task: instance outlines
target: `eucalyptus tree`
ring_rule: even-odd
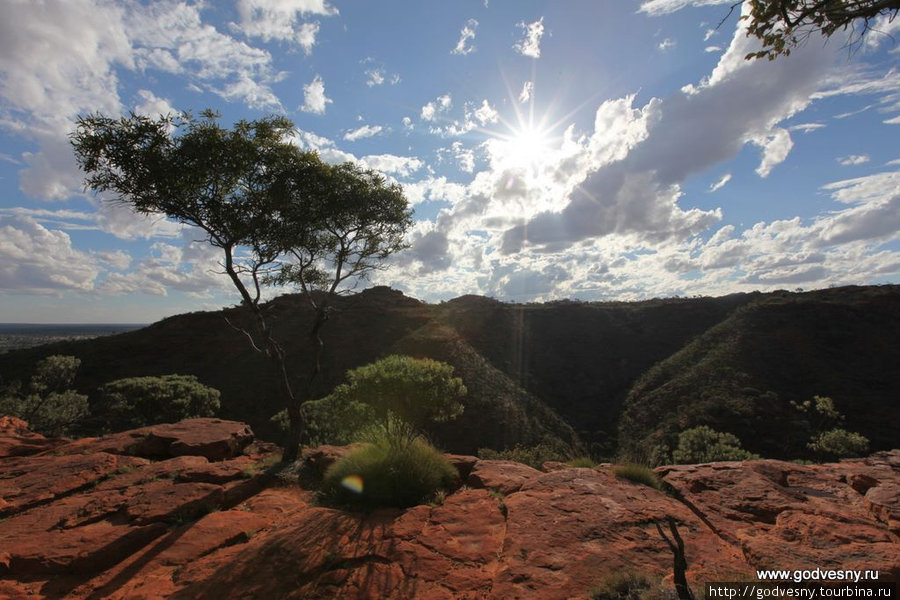
[[[219,115],[207,109],[197,118],[188,113],[155,118],[134,114],[119,118],[93,114],[78,118],[71,140],[79,167],[85,172],[85,187],[143,214],[161,214],[174,221],[196,227],[204,232],[207,242],[221,251],[221,265],[252,318],[250,327],[239,327],[254,349],[268,356],[277,380],[280,399],[290,418],[289,434],[284,449],[284,460],[296,459],[305,429],[300,405],[311,395],[322,351],[321,327],[327,321],[331,299],[384,266],[386,257],[406,247],[403,236],[411,223],[411,211],[399,185],[388,183],[380,173],[350,163],[328,165],[316,153],[302,150],[290,141],[295,127],[287,117],[271,116],[252,121],[240,120],[231,129],[220,126]],[[313,358],[306,373],[294,378],[284,348],[263,311],[262,292],[267,286],[298,286],[315,313],[308,332]]]
[[[745,2],[749,2],[749,11],[743,18],[747,20],[747,35],[757,37],[762,44],[762,49],[747,55],[747,59],[766,57],[771,60],[783,55],[788,56],[793,48],[801,44],[816,31],[828,38],[838,31],[850,29],[852,34],[849,44],[858,44],[867,33],[878,33],[877,18],[882,17],[888,22],[896,18],[900,9],[900,0],[739,0],[732,4],[730,13]]]

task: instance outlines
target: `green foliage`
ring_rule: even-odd
[[[110,430],[116,431],[162,423],[170,423],[189,418],[214,416],[220,405],[220,392],[199,382],[195,376],[173,375],[155,377],[138,377],[121,379],[104,384],[98,391],[99,399],[95,406],[95,415],[101,418]]]
[[[662,490],[662,483],[656,473],[649,466],[633,463],[615,466],[613,472],[616,477],[629,480],[658,490]]]
[[[591,458],[583,456],[584,457],[576,457],[565,462],[568,467],[580,468],[591,468],[595,467],[597,463]]]
[[[448,489],[458,477],[457,471],[440,452],[421,438],[417,438],[405,446],[397,446],[388,439],[382,439],[356,448],[329,467],[325,474],[323,485],[323,495],[329,502],[366,507],[391,506],[405,508],[435,499],[440,491]]]
[[[673,458],[676,464],[688,464],[718,461],[730,461],[755,459],[760,457],[743,449],[738,438],[732,434],[728,433],[718,432],[707,426],[700,426],[683,431],[678,437],[678,446],[673,452]]]
[[[834,459],[857,457],[864,456],[869,450],[869,439],[858,433],[839,428],[835,428],[815,435],[808,444],[808,448],[817,454],[825,458]]]
[[[862,36],[870,29],[870,21],[882,14],[894,19],[900,9],[900,0],[862,0],[850,2],[831,0],[748,0],[750,8],[749,14],[741,18],[747,20],[747,35],[756,37],[762,42],[762,50],[746,54],[747,59],[766,57],[771,61],[780,56],[789,56],[792,49],[817,32],[828,38],[837,31],[849,28],[855,32],[855,23],[859,23],[861,30],[853,43],[860,43]]]
[[[565,462],[570,458],[566,450],[558,445],[546,442],[530,446],[517,445],[512,448],[498,451],[490,448],[482,448],[477,451],[478,458],[493,460],[507,460],[522,463],[537,469],[541,468],[544,462],[552,461]]]
[[[649,600],[661,597],[659,590],[660,578],[652,578],[645,574],[631,570],[612,572],[604,578],[590,590],[589,596],[590,600]]]
[[[459,401],[467,392],[461,379],[453,376],[453,366],[427,358],[419,359],[407,356],[392,355],[375,362],[346,372],[348,383],[340,385],[324,400],[334,406],[345,407],[348,411],[361,414],[358,404],[365,404],[373,410],[375,420],[388,440],[395,445],[408,445],[417,437],[426,423],[452,420],[462,413],[463,407]]]
[[[0,414],[9,414],[20,418],[28,422],[32,430],[51,436],[63,435],[76,429],[89,412],[88,397],[70,389],[81,361],[73,356],[52,355],[42,360],[37,364],[35,372],[27,386],[13,385],[6,389],[0,398]]]

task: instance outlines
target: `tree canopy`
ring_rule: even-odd
[[[900,10],[900,0],[740,0],[733,5],[732,10],[746,1],[749,5],[749,14],[742,17],[748,20],[747,35],[757,37],[762,43],[762,50],[746,55],[748,59],[765,57],[772,61],[780,55],[788,56],[793,48],[802,43],[815,32],[821,32],[826,38],[841,30],[852,29],[857,41],[872,29],[876,19],[880,16],[892,21]]]
[[[280,395],[290,417],[291,430],[284,457],[289,460],[296,457],[304,426],[283,351],[260,306],[262,287],[269,285],[297,285],[316,311],[309,338],[319,349],[307,376],[300,378],[307,398],[318,369],[321,342],[319,330],[326,320],[328,299],[382,267],[384,258],[405,247],[405,233],[411,223],[411,211],[399,185],[388,183],[380,173],[351,163],[332,165],[322,162],[316,153],[302,150],[291,142],[294,124],[284,117],[270,116],[253,121],[239,120],[230,130],[219,125],[219,115],[205,110],[198,119],[189,114],[161,116],[155,119],[134,114],[117,119],[98,114],[81,117],[71,138],[78,164],[86,174],[85,187],[100,193],[108,193],[140,214],[158,214],[203,230],[210,244],[222,250],[221,265],[255,319],[252,329],[241,329],[254,348],[270,357],[279,383]]]

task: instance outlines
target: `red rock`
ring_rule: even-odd
[[[0,458],[31,455],[51,449],[61,444],[62,440],[49,439],[38,433],[30,431],[26,422],[21,419],[11,416],[5,415],[0,417]]]
[[[0,463],[0,514],[13,512],[69,494],[81,489],[90,487],[124,469],[130,469],[147,462],[138,458],[118,456],[104,453],[83,455],[45,456],[32,456],[7,459]]]
[[[509,494],[519,490],[525,483],[541,474],[538,470],[523,464],[512,461],[498,460],[479,460],[473,468],[465,483],[470,487],[490,489],[502,494]]]
[[[459,475],[460,481],[466,481],[474,466],[479,461],[478,457],[466,455],[446,454],[444,455],[447,459],[456,469]]]
[[[99,438],[86,438],[72,442],[56,449],[56,453],[74,454],[89,452],[104,452],[118,454],[134,455],[149,458],[166,458],[185,455],[201,456],[214,461],[235,457],[253,441],[253,432],[246,424],[214,418],[199,418],[185,420],[178,423],[155,425],[110,435]]]
[[[8,509],[0,524],[0,597],[95,599],[219,598],[524,599],[582,598],[605,577],[629,569],[655,577],[671,592],[672,555],[655,524],[673,517],[686,544],[689,580],[697,593],[704,582],[752,575],[756,568],[857,568],[881,570],[883,580],[900,577],[900,540],[897,529],[900,488],[900,452],[880,453],[869,458],[826,465],[799,465],[771,460],[664,467],[657,471],[677,490],[680,498],[613,476],[611,466],[560,469],[545,473],[514,463],[457,457],[463,470],[470,463],[469,486],[448,494],[442,504],[360,514],[315,506],[315,492],[295,485],[268,488],[253,458],[243,456],[212,462],[202,453],[169,457],[173,442],[146,429],[66,444],[62,452],[0,460],[0,488]],[[149,439],[166,451],[155,461],[101,451]],[[318,469],[347,449],[333,448],[305,452],[304,458]]]

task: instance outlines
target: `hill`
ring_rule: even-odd
[[[681,298],[634,302],[510,304],[471,295],[431,306],[382,286],[340,299],[324,330],[325,350],[315,396],[325,396],[353,368],[394,352],[431,357],[452,363],[471,391],[463,418],[431,431],[447,450],[472,453],[479,447],[505,448],[544,441],[610,457],[621,447],[632,449],[653,441],[671,443],[676,432],[699,423],[737,434],[748,449],[779,457],[805,448],[784,436],[791,430],[790,401],[829,395],[846,418],[845,426],[869,436],[874,451],[896,444],[900,382],[900,286],[839,288],[799,294],[786,292],[738,294],[717,298]],[[59,343],[0,355],[0,375],[6,381],[25,379],[36,361],[49,354],[72,354],[83,360],[76,386],[87,395],[103,383],[122,377],[187,373],[222,391],[222,417],[248,422],[261,437],[276,440],[279,433],[269,419],[278,410],[268,365],[224,319],[240,323],[242,311],[235,308],[174,316],[141,330],[93,340]],[[310,352],[303,333],[311,313],[301,296],[283,295],[265,306],[292,364],[303,365]]]
[[[791,404],[819,395],[832,398],[838,411],[846,415],[842,426],[870,437],[873,448],[884,449],[896,444],[900,434],[900,348],[896,341],[900,332],[900,293],[896,286],[850,287],[804,293],[778,293],[765,295],[736,310],[727,319],[645,373],[630,390],[621,422],[621,437],[631,449],[659,444],[673,445],[677,432],[701,424],[737,435],[748,449],[768,457],[793,458],[806,454],[803,418]]]

